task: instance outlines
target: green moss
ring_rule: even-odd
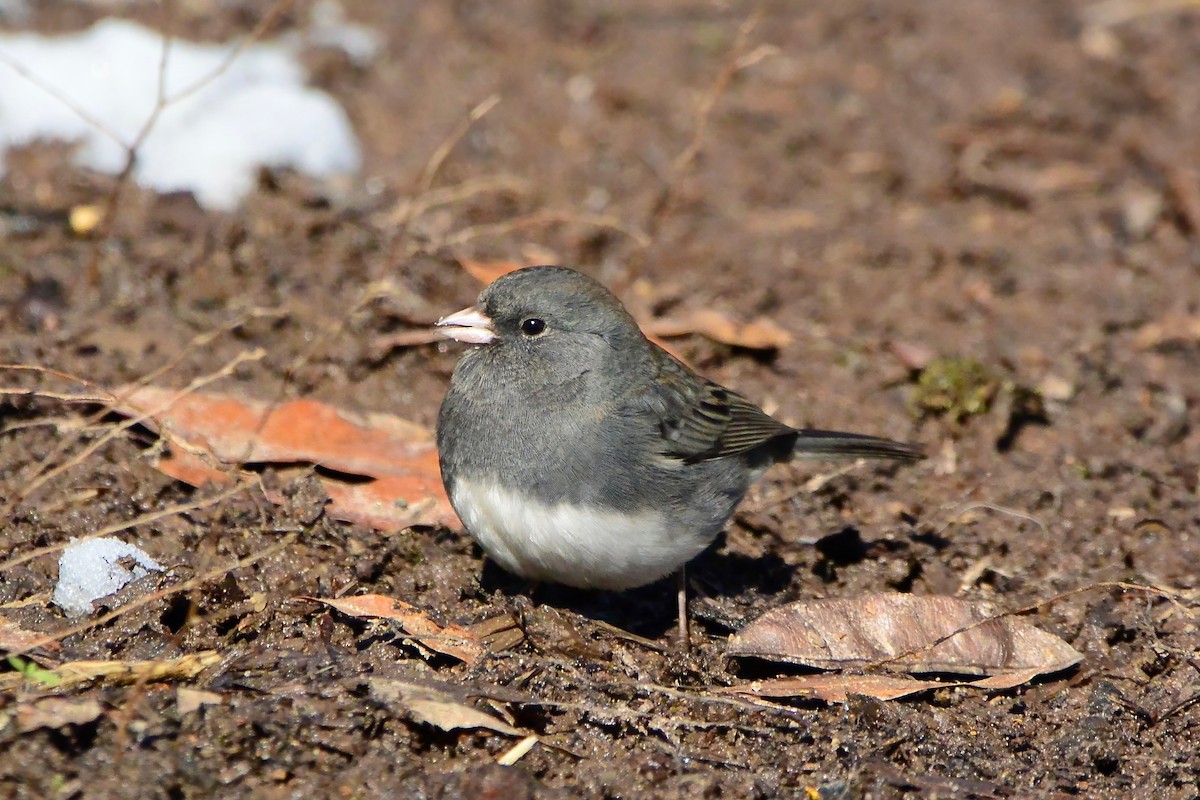
[[[921,372],[916,388],[910,399],[910,408],[914,416],[945,416],[954,424],[961,424],[968,418],[986,413],[991,407],[1002,384],[993,371],[976,359],[968,357],[953,356],[935,359]]]

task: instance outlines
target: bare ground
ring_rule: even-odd
[[[920,440],[933,457],[915,468],[860,467],[804,492],[823,465],[777,469],[753,492],[725,537],[691,569],[702,644],[689,656],[660,651],[607,626],[665,643],[674,615],[669,585],[615,596],[542,589],[529,604],[519,583],[494,572],[459,532],[426,528],[388,536],[328,519],[303,490],[286,506],[243,493],[214,504],[149,466],[154,437],[134,430],[84,453],[105,428],[79,429],[80,408],[13,396],[0,408],[4,555],[19,555],[180,503],[197,507],[138,527],[128,536],[184,576],[215,576],[62,641],[56,659],[168,659],[213,649],[222,660],[182,685],[219,694],[220,703],[181,711],[176,682],[106,683],[71,695],[101,702],[104,714],[91,723],[19,733],[14,720],[29,691],[0,693],[0,796],[9,797],[1069,797],[1200,797],[1200,639],[1194,602],[1200,558],[1200,436],[1193,421],[1200,396],[1200,13],[1138,2],[853,0],[809,3],[347,3],[349,16],[384,33],[385,53],[364,66],[331,52],[311,56],[316,81],[345,103],[363,140],[367,168],[355,183],[321,188],[290,174],[268,174],[238,215],[203,214],[189,198],[122,194],[114,228],[101,240],[71,234],[66,212],[110,197],[114,180],[67,169],[61,147],[37,147],[13,156],[0,189],[5,231],[0,264],[0,361],[51,367],[111,388],[155,374],[154,382],[182,387],[256,346],[268,352],[218,387],[265,399],[304,395],[431,424],[456,353],[445,347],[379,348],[379,340],[470,303],[479,286],[455,264],[458,257],[569,263],[626,292],[640,278],[669,300],[774,319],[797,338],[769,359],[692,336],[677,343],[691,362],[793,422]],[[892,590],[987,599],[1007,609],[1043,604],[1033,620],[1086,655],[1078,669],[1003,693],[946,688],[898,702],[784,703],[768,708],[715,698],[706,689],[776,671],[723,655],[727,626],[794,599]],[[516,610],[527,639],[470,667],[423,651],[382,626],[353,622],[293,597],[386,593],[464,625]],[[370,691],[375,678],[433,681],[544,739],[511,768],[495,765],[514,739],[490,732],[440,732]],[[997,376],[993,409],[961,421],[913,412],[921,391],[897,351],[975,358]],[[59,632],[69,625],[46,601],[58,570],[50,555],[0,573],[2,613],[32,631]],[[218,40],[254,28],[264,5],[177,4],[175,29]],[[1010,426],[1014,386],[1042,389],[1045,419]],[[36,27],[64,31],[89,23],[94,8],[43,8]],[[4,386],[70,390],[51,375],[7,371]],[[260,553],[296,533],[290,545],[231,572],[221,566]],[[276,33],[303,23],[301,7],[282,15]],[[469,112],[494,94],[500,102],[468,126]],[[37,489],[31,476],[56,465],[70,465]],[[1167,592],[1118,589],[1112,581],[1158,586]]]

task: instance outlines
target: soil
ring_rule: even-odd
[[[330,519],[303,483],[284,483],[287,505],[244,492],[215,503],[151,467],[156,438],[138,427],[113,435],[114,419],[44,396],[81,387],[52,373],[5,370],[2,385],[33,391],[0,404],[0,556],[20,555],[181,504],[194,506],[121,532],[183,578],[213,575],[62,640],[50,661],[168,659],[215,650],[221,660],[187,681],[102,682],[66,695],[102,704],[93,721],[20,731],[14,721],[38,689],[0,693],[0,797],[977,797],[1200,798],[1200,640],[1195,601],[1200,575],[1200,432],[1194,422],[1200,389],[1200,16],[1193,7],[1084,0],[847,0],[809,3],[347,2],[347,17],[381,33],[383,52],[364,64],[332,51],[309,55],[314,81],[344,103],[361,137],[366,166],[355,180],[324,186],[286,172],[267,172],[237,214],[203,213],[189,196],[157,197],[130,187],[118,196],[111,230],[77,236],[66,222],[71,208],[108,202],[116,180],[67,167],[65,147],[42,144],[10,155],[0,190],[5,242],[0,262],[0,362],[48,367],[110,389],[141,379],[181,388],[256,347],[267,352],[213,387],[263,399],[305,396],[432,425],[457,351],[450,346],[381,347],[380,342],[471,303],[480,286],[457,264],[462,258],[576,265],[628,297],[649,286],[660,312],[682,304],[777,321],[796,341],[769,355],[686,336],[673,342],[690,363],[791,422],[919,441],[932,457],[914,467],[808,464],[777,468],[754,489],[724,537],[690,567],[696,646],[687,655],[670,647],[675,595],[669,582],[618,595],[526,587],[490,567],[463,533],[429,527],[388,535]],[[1003,692],[942,688],[902,700],[748,702],[710,689],[781,672],[781,667],[725,656],[730,629],[786,601],[889,591],[958,595],[1017,610],[1085,655],[1079,667]],[[459,625],[513,614],[526,637],[469,665],[424,649],[385,624],[353,620],[296,597],[388,594]],[[495,762],[520,739],[487,730],[441,731],[371,689],[377,679],[427,682],[543,740],[509,768]],[[54,553],[0,573],[2,615],[29,630],[60,633],[71,625],[48,601],[58,570]],[[254,29],[268,3],[175,3],[174,29],[215,41]],[[916,374],[931,356],[970,358],[994,378],[957,399],[931,396]],[[57,32],[87,26],[107,4],[34,4],[32,28]],[[272,36],[304,27],[308,9],[297,5],[272,23]],[[181,705],[180,687],[213,692],[217,700],[194,709]],[[500,101],[472,123],[469,114],[494,94]]]

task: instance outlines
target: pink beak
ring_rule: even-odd
[[[485,314],[479,306],[474,306],[454,313],[441,319],[436,323],[436,327],[440,328],[439,333],[453,340],[470,344],[489,344],[497,338],[492,319]]]

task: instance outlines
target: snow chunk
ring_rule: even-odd
[[[109,19],[77,34],[52,38],[31,34],[0,34],[0,152],[43,138],[80,142],[75,158],[78,165],[113,174],[121,172],[126,160],[125,144],[133,144],[151,116],[159,98],[160,73],[168,102],[139,148],[133,176],[141,185],[162,192],[189,190],[208,208],[231,209],[254,184],[259,167],[291,167],[318,178],[357,171],[360,161],[358,144],[346,114],[328,94],[304,86],[305,74],[290,49],[278,44],[254,44],[241,51],[215,79],[237,45],[204,45],[169,39],[163,70],[164,40],[160,34],[130,22]],[[19,74],[11,65],[19,65],[28,75]]]
[[[70,543],[64,550],[59,560],[59,578],[51,601],[73,618],[93,613],[92,602],[113,594],[132,581],[154,572],[161,572],[164,568],[141,549],[114,538],[99,538]],[[133,563],[128,567],[117,562],[127,560]]]

